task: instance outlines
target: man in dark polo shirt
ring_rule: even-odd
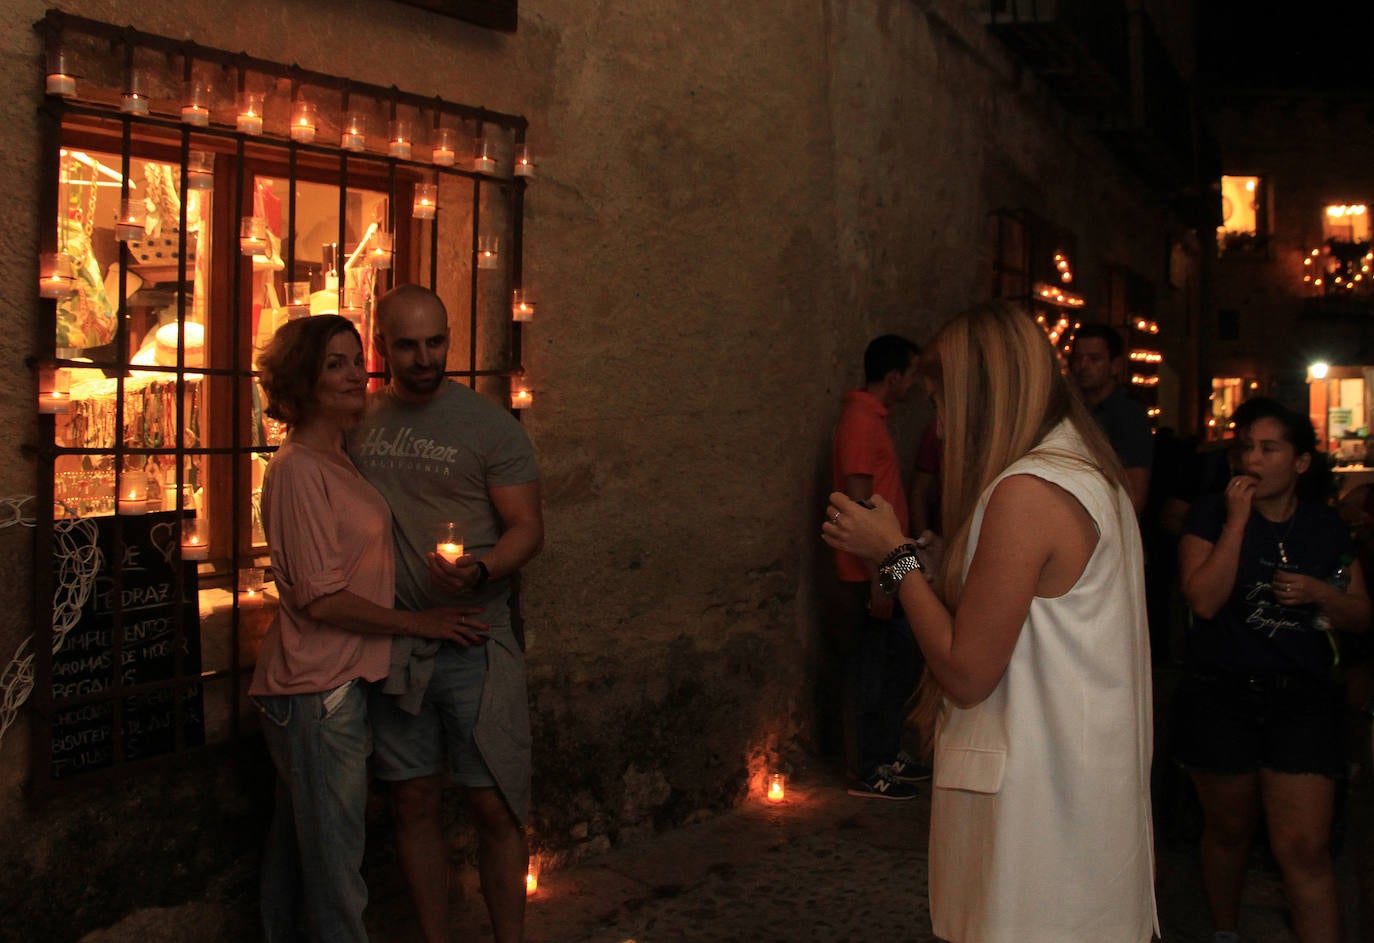
[[[1120,382],[1124,366],[1124,344],[1119,334],[1111,327],[1099,323],[1083,325],[1076,333],[1070,358],[1070,372],[1083,398],[1106,433],[1125,470],[1130,498],[1138,516],[1144,509],[1148,490],[1153,452],[1153,439],[1147,416],[1142,407],[1127,395]]]

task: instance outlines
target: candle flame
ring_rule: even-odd
[[[767,794],[767,797],[770,802],[780,802],[784,800],[785,794],[783,780],[781,775],[775,774],[770,777]]]
[[[537,873],[533,870],[528,870],[526,878],[526,893],[527,897],[535,895],[538,887],[538,878]]]

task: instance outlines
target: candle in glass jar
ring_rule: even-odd
[[[58,49],[50,51],[47,56],[47,71],[45,79],[45,90],[47,94],[67,97],[74,96],[76,92],[76,83],[66,51]]]
[[[214,188],[214,155],[209,152],[191,150],[188,155],[187,164],[187,188],[194,190],[208,190]]]
[[[345,150],[353,152],[365,151],[366,124],[366,115],[361,112],[350,112],[341,135],[340,147]]]
[[[40,296],[44,298],[63,299],[69,297],[72,293],[75,279],[71,259],[66,253],[44,253],[40,259]]]
[[[367,258],[369,264],[375,269],[382,270],[391,269],[392,257],[393,237],[391,233],[378,231],[372,236]]]
[[[499,239],[495,236],[479,236],[477,265],[479,269],[497,269],[499,262]]]
[[[463,538],[453,522],[448,522],[439,529],[435,551],[437,555],[448,563],[453,564],[464,555],[464,547]]]
[[[435,184],[422,183],[415,185],[412,212],[414,218],[422,220],[431,220],[435,218],[437,207],[437,188]]]
[[[239,571],[238,603],[240,608],[260,608],[263,600],[263,569],[258,567],[250,567]]]
[[[513,320],[517,322],[528,322],[532,320],[535,310],[535,304],[524,297],[522,289],[515,289],[513,293],[512,314]]]
[[[432,162],[437,165],[447,167],[453,166],[456,161],[455,141],[456,135],[453,129],[445,127],[435,128],[432,151]]]
[[[70,410],[70,375],[67,370],[49,365],[40,368],[38,378],[38,411],[42,414],[67,414]]]
[[[528,145],[522,145],[516,157],[514,165],[514,175],[522,177],[533,177],[535,168]]]
[[[392,157],[404,160],[411,159],[412,141],[411,123],[403,119],[397,119],[390,122],[389,129],[388,154]]]
[[[533,398],[532,393],[528,388],[522,387],[517,387],[512,389],[511,394],[511,408],[516,409],[522,409],[527,408],[532,405]]]
[[[187,84],[181,110],[181,121],[186,124],[198,127],[205,127],[209,125],[210,119],[210,111],[211,91],[210,86],[193,82]]]
[[[184,561],[203,561],[209,558],[208,529],[200,520],[192,518],[183,520],[181,532],[181,556]]]
[[[121,209],[116,218],[115,231],[115,237],[117,241],[124,242],[143,238],[145,230],[143,201],[138,199],[121,200]]]
[[[141,115],[147,115],[150,109],[149,94],[149,79],[146,70],[136,68],[130,70],[127,76],[120,106],[121,111],[128,114]]]
[[[261,134],[263,129],[263,108],[264,96],[259,93],[246,91],[239,94],[239,105],[236,120],[236,129],[240,132],[252,135]]]
[[[494,145],[489,138],[481,138],[475,142],[474,168],[477,172],[486,173],[493,173],[496,169],[496,165]]]
[[[140,481],[126,481],[121,486],[117,506],[118,513],[122,515],[141,515],[146,513],[147,507],[147,489],[146,480]]]
[[[315,140],[317,126],[316,109],[313,103],[302,100],[297,102],[293,111],[290,134],[292,140],[298,143],[307,144],[311,143]]]

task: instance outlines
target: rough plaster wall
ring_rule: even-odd
[[[526,283],[541,312],[524,336],[525,364],[539,398],[524,420],[541,454],[549,544],[525,579],[536,759],[534,843],[575,856],[737,801],[751,780],[813,723],[810,687],[836,658],[820,640],[819,590],[830,563],[815,534],[828,478],[829,435],[843,390],[857,383],[862,346],[877,332],[900,331],[925,342],[949,313],[989,293],[992,245],[987,213],[1000,206],[1027,206],[1092,236],[1093,255],[1145,259],[1163,226],[1098,145],[1009,63],[965,0],[798,3],[793,0],[672,4],[524,0],[519,34],[499,35],[380,0],[205,3],[147,0],[139,5],[71,1],[69,11],[376,83],[526,114],[540,165],[526,204]],[[21,366],[33,337],[36,211],[31,187],[0,193],[7,219],[0,267],[8,329],[0,338],[0,364],[22,380],[0,392],[10,447],[31,428],[31,384]],[[61,855],[90,816],[146,828],[147,782],[119,807],[92,791],[35,814],[18,799],[27,757],[22,729],[2,744],[0,822]],[[30,29],[44,5],[21,0],[0,9],[0,66],[10,86],[33,91],[0,100],[11,143],[0,156],[7,180],[35,180],[38,43]],[[204,775],[209,795],[222,797],[229,830],[249,835],[261,808],[263,768],[228,760]],[[198,864],[203,897],[245,885],[242,847],[232,845],[225,861]],[[18,619],[0,630],[0,652],[27,631],[26,585],[7,584]],[[929,410],[916,403],[896,416],[897,439],[908,456]],[[29,562],[25,534],[0,533],[0,556],[22,573]],[[0,472],[7,494],[32,492],[32,466],[15,459]],[[168,901],[130,890],[109,896],[102,913]]]

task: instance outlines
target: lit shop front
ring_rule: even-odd
[[[286,320],[329,313],[348,317],[369,337],[376,298],[395,283],[427,283],[448,302],[454,339],[449,365],[454,376],[521,409],[533,401],[520,364],[520,335],[536,308],[522,283],[522,202],[533,168],[523,118],[363,84],[52,12],[39,26],[46,43],[42,244],[38,284],[43,332],[34,356],[40,420],[38,504],[55,512],[38,523],[39,570],[35,595],[33,783],[38,787],[235,737],[249,714],[243,692],[276,602],[257,504],[264,471],[285,430],[266,416],[253,371],[254,352]]]

